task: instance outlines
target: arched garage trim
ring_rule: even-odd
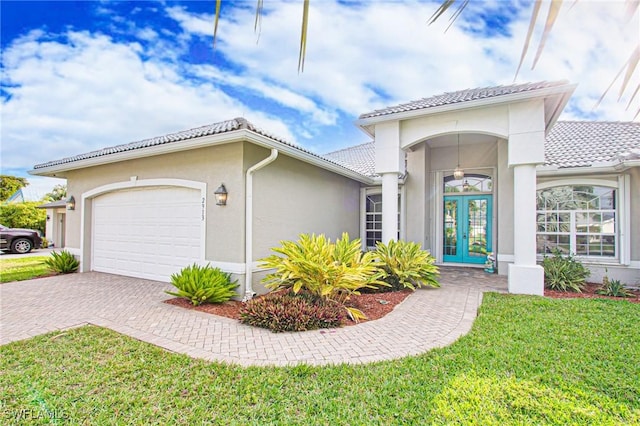
[[[205,257],[207,189],[207,183],[188,180],[167,178],[149,179],[138,180],[135,176],[128,181],[117,182],[100,186],[85,192],[81,196],[82,215],[81,216],[81,245],[80,250],[82,258],[82,271],[85,272],[92,270],[91,245],[92,225],[92,200],[101,195],[132,189],[143,188],[180,187],[194,189],[200,191],[200,198],[202,206],[201,215],[200,234],[201,244],[200,246],[199,261],[204,261]]]

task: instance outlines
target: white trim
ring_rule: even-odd
[[[238,275],[245,275],[245,263],[227,262],[216,261],[210,260],[202,260],[197,262],[200,266],[204,266],[209,265],[214,268],[220,268],[223,272],[230,273]]]
[[[618,182],[610,181],[594,178],[572,178],[570,179],[560,179],[546,182],[538,183],[537,186],[536,191],[560,186],[581,185],[587,185],[602,186],[614,188],[618,188]]]
[[[498,105],[540,98],[546,98],[552,95],[559,95],[568,100],[568,99],[578,85],[575,84],[565,84],[557,86],[548,87],[527,91],[462,102],[463,103],[452,103],[440,106],[419,109],[415,110],[392,113],[356,120],[355,124],[361,128],[371,125],[387,121],[399,121],[423,116],[481,108],[493,105]],[[554,111],[558,116],[560,111]],[[551,127],[551,123],[546,123]],[[366,132],[372,136],[373,134]]]
[[[618,211],[617,211],[620,224],[617,226],[619,238],[619,252],[620,263],[624,265],[629,265],[631,261],[630,257],[631,251],[631,216],[630,212],[631,208],[631,193],[630,176],[627,174],[619,176],[618,181]]]
[[[205,257],[206,245],[206,226],[207,184],[203,182],[192,181],[188,180],[167,178],[159,178],[157,179],[130,180],[100,186],[81,194],[81,208],[80,241],[81,246],[80,251],[84,255],[87,244],[87,237],[85,233],[87,217],[87,204],[94,198],[100,195],[112,192],[135,188],[153,187],[172,186],[189,188],[199,190],[202,204],[202,217],[200,234],[201,242],[199,257],[198,261],[203,261]],[[89,261],[84,263],[81,267],[83,272],[89,271],[92,267],[91,263],[93,259],[93,248],[89,254]],[[91,220],[91,228],[89,231],[92,237],[94,228],[93,217],[93,210],[89,219]],[[90,246],[93,247],[92,241]]]
[[[589,185],[612,188],[616,190],[616,207],[615,211],[616,215],[616,246],[615,248],[616,256],[612,258],[603,258],[603,262],[609,262],[609,264],[621,265],[625,266],[630,264],[631,237],[630,210],[631,206],[630,177],[627,173],[609,177],[617,177],[617,181],[607,180],[605,176],[601,176],[596,178],[586,177],[577,177],[565,179],[560,178],[551,181],[538,183],[535,191],[562,186]],[[576,256],[576,258],[586,263],[593,262],[588,256]],[[570,248],[576,247],[575,243],[575,234],[572,230],[571,235]],[[537,254],[539,260],[541,255]]]
[[[515,258],[513,254],[499,254],[501,253],[497,254],[497,261],[500,262],[514,262]]]
[[[613,173],[618,173],[627,169],[640,166],[640,160],[622,160],[624,161],[613,160],[615,161],[601,162],[594,163],[588,166],[576,167],[541,166],[538,166],[537,170],[538,176],[556,176],[582,174]]]
[[[367,218],[366,203],[366,199],[367,195],[378,195],[382,194],[382,188],[378,186],[374,187],[364,187],[360,189],[360,234],[361,246],[363,251],[367,251],[366,240],[366,222]],[[400,197],[400,203],[398,215],[399,221],[399,240],[406,240],[406,190],[404,186],[400,185],[398,190],[398,194]]]
[[[498,235],[497,221],[498,221],[497,197],[498,193],[497,189],[498,185],[497,167],[493,166],[466,168],[465,173],[483,174],[490,177],[492,181],[492,191],[488,192],[448,193],[444,193],[444,180],[446,176],[453,174],[453,169],[441,169],[431,171],[431,190],[430,194],[434,194],[434,202],[431,203],[431,217],[434,219],[430,226],[431,236],[431,252],[438,263],[454,266],[454,263],[443,261],[443,243],[444,235],[443,222],[444,196],[449,195],[490,195],[492,198],[492,216],[491,221],[492,237],[491,246],[494,253],[497,251]],[[471,266],[473,264],[462,264]]]

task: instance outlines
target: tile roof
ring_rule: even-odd
[[[640,123],[636,122],[577,121],[558,121],[546,137],[545,148],[546,165],[556,166],[560,168],[577,167],[586,167],[599,163],[616,161],[621,155],[640,149]]]
[[[621,156],[640,150],[640,123],[634,122],[576,121],[560,121],[555,124],[545,141],[545,147],[546,165],[562,168],[575,167],[587,167],[598,163],[615,161]],[[375,169],[375,150],[374,141],[329,153],[325,157],[367,176],[376,176]]]
[[[259,128],[242,117],[233,119],[170,134],[120,145],[113,146],[82,154],[40,164],[34,166],[34,170],[46,168],[109,155],[167,144],[178,143],[182,141],[244,129],[249,130],[266,137],[272,140],[286,145],[322,160],[327,161],[352,171],[357,171],[342,164],[314,153],[297,145],[290,143]]]
[[[359,173],[371,177],[376,176],[375,169],[375,151],[374,142],[369,142],[359,145],[350,147],[329,153],[325,154],[324,157]]]
[[[564,85],[569,82],[563,80],[562,81],[546,82],[546,81],[531,83],[515,84],[509,85],[469,89],[452,92],[448,92],[430,97],[377,110],[360,115],[360,119],[370,118],[411,111],[424,109],[446,105],[513,94],[525,92]]]

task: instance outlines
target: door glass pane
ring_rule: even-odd
[[[487,252],[487,199],[469,199],[467,212],[468,216],[467,240],[469,256],[473,257],[486,256]]]
[[[444,246],[443,249],[444,255],[449,255],[453,256],[457,255],[457,224],[458,220],[457,215],[457,200],[445,200],[444,205],[444,237],[443,242]]]

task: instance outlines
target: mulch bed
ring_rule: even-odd
[[[634,295],[634,297],[620,298],[622,297],[614,297],[601,295],[596,293],[601,286],[601,284],[593,283],[587,283],[581,293],[575,292],[564,292],[546,289],[544,291],[544,295],[551,298],[599,298],[617,300],[625,300],[634,303],[640,303],[640,291],[629,289]]]
[[[372,321],[383,317],[393,310],[396,306],[407,298],[413,292],[409,290],[403,290],[403,291],[373,294],[362,294],[358,296],[353,296],[350,300],[350,306],[360,309],[369,318],[360,322]],[[221,316],[236,320],[239,320],[239,312],[243,305],[243,302],[233,300],[219,304],[205,304],[198,306],[193,306],[188,300],[181,298],[175,298],[164,301],[166,303],[184,308]],[[640,303],[640,290],[630,290],[634,295],[634,297],[622,298],[606,296],[595,293],[602,286],[599,284],[591,283],[587,283],[584,289],[581,293],[573,292],[563,292],[546,289],[544,291],[544,296],[552,298],[599,298],[617,300],[624,300],[634,303]],[[355,325],[356,323],[348,319],[342,324],[345,326]]]
[[[352,296],[349,305],[361,310],[369,319],[360,321],[360,323],[375,320],[383,317],[390,312],[407,297],[413,292],[409,290],[403,290],[403,291],[373,294],[362,294],[358,296]],[[193,306],[188,300],[181,298],[175,298],[164,301],[166,303],[188,309],[196,310],[237,320],[239,320],[239,313],[242,306],[243,302],[233,300],[219,304],[205,304],[198,306]],[[355,325],[356,323],[348,319],[342,324],[346,326]]]

